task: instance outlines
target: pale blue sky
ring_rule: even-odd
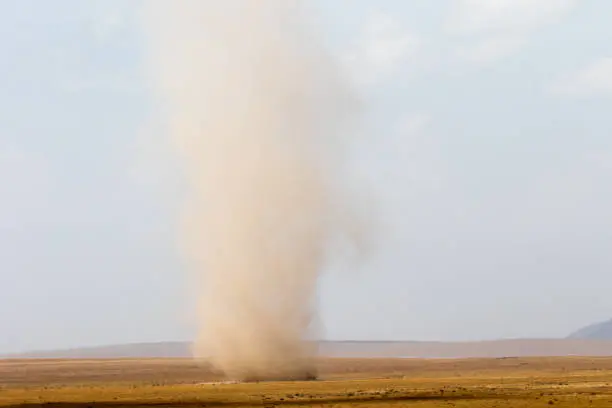
[[[375,245],[369,260],[355,271],[328,274],[321,283],[321,314],[327,338],[445,340],[561,336],[582,325],[612,317],[612,213],[612,28],[609,23],[612,3],[606,0],[450,0],[318,1],[320,29],[366,104],[366,139],[358,151],[363,188],[376,198],[378,215]],[[0,0],[0,303],[0,352],[126,342],[189,339],[193,332],[186,276],[176,250],[175,224],[181,188],[160,133],[146,124],[152,112],[143,63],[143,38],[138,26],[139,0]]]

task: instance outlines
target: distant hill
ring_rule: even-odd
[[[579,339],[602,340],[612,340],[612,318],[610,320],[603,322],[590,325],[583,328],[573,333],[568,336],[569,339]]]
[[[522,339],[470,342],[424,342],[402,341],[323,341],[319,343],[319,355],[326,357],[360,357],[365,358],[388,357],[423,358],[458,358],[487,357],[492,358],[511,357],[584,356],[612,356],[612,340],[573,339]],[[53,351],[43,351],[0,356],[6,358],[68,358],[82,359],[147,358],[184,358],[191,357],[191,344],[187,342],[161,342],[117,345]]]
[[[35,351],[23,353],[16,353],[8,355],[0,356],[6,358],[40,358],[95,359],[132,358],[183,358],[191,355],[191,343],[187,342],[156,342],[154,343],[139,343],[77,348],[72,349]]]

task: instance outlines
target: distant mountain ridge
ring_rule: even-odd
[[[191,342],[170,341],[168,342],[134,343],[99,346],[84,347],[58,350],[44,350],[20,353],[12,353],[4,356],[0,355],[0,358],[25,358],[29,359],[44,358],[86,359],[127,358],[183,358],[191,355]]]
[[[393,341],[320,341],[318,345],[320,355],[324,357],[394,357],[439,358],[499,357],[558,356],[572,355],[585,356],[612,356],[612,319],[606,321],[589,325],[572,333],[564,339],[519,339],[461,342]],[[169,342],[159,342],[124,344],[57,350],[36,351],[23,353],[0,354],[0,358],[53,358],[96,359],[131,358],[192,358],[192,342],[172,341]]]
[[[388,358],[398,357],[407,358],[488,358],[519,357],[578,356],[612,356],[612,340],[596,340],[573,338],[569,339],[519,339],[465,342],[380,341],[321,341],[318,346],[321,357]],[[41,351],[0,356],[0,358],[39,359],[49,358],[100,359],[139,358],[188,358],[192,356],[190,342],[159,342],[115,345],[51,351]]]
[[[578,339],[601,340],[612,340],[612,319],[606,321],[589,325],[576,331],[568,336],[568,339]]]

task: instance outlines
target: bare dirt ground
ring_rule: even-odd
[[[241,384],[216,383],[224,379],[206,367],[187,359],[60,360],[0,360],[0,406],[27,408],[43,406],[53,408],[175,407],[232,406],[288,406],[363,407],[367,406],[460,407],[612,407],[612,358],[550,357],[546,358],[515,358],[444,360],[398,359],[321,359],[320,364],[321,380],[312,382],[280,382]]]

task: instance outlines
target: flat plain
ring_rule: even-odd
[[[251,406],[280,407],[371,407],[403,406],[423,408],[434,407],[612,407],[612,357],[549,357],[536,358],[450,359],[441,360],[419,359],[320,359],[320,380],[309,382],[274,382],[239,384],[226,383],[208,367],[199,365],[190,359],[44,360],[0,360],[0,407],[45,408],[194,407],[247,407]]]

